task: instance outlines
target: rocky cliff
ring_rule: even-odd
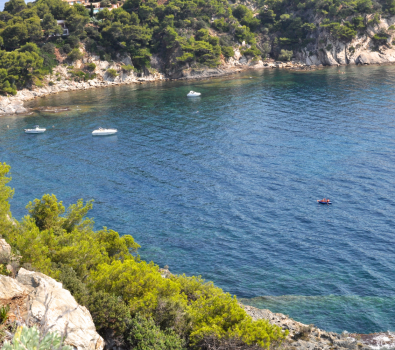
[[[395,63],[395,50],[392,46],[395,36],[395,16],[379,19],[378,23],[371,22],[373,15],[366,15],[364,19],[366,26],[366,31],[358,33],[355,38],[348,42],[336,39],[329,33],[327,29],[320,29],[315,33],[310,35],[311,42],[299,52],[296,53],[296,58],[307,65],[346,65],[348,64],[355,65]],[[379,42],[373,38],[377,33],[384,33],[386,37],[385,42]],[[317,28],[320,24],[320,19],[316,19]]]
[[[260,309],[250,306],[242,305],[245,310],[254,320],[261,319],[267,319],[272,324],[278,325],[283,329],[289,331],[288,339],[284,345],[285,349],[300,350],[352,350],[391,349],[395,348],[395,334],[390,332],[386,332],[367,334],[352,334],[345,331],[341,334],[333,332],[328,332],[318,328],[313,325],[308,325],[298,322],[283,314],[279,313],[274,313],[266,309]]]
[[[18,272],[15,279],[9,276],[0,275],[0,305],[10,305],[10,323],[15,321],[20,325],[36,325],[40,329],[44,328],[56,331],[66,336],[65,343],[78,350],[103,350],[104,346],[104,341],[96,331],[92,318],[88,310],[84,307],[79,305],[69,291],[62,288],[62,284],[47,276],[41,273],[31,271],[21,268]],[[0,239],[0,253],[10,252],[10,246],[2,239]]]

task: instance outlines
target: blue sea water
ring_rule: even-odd
[[[31,102],[31,106],[71,106],[71,111],[59,114],[42,112],[29,116],[0,117],[0,159],[11,165],[15,194],[12,204],[13,215],[19,219],[26,214],[26,203],[46,193],[55,193],[67,206],[80,198],[96,200],[92,212],[97,227],[106,226],[124,234],[131,234],[141,246],[141,256],[162,266],[167,264],[174,273],[199,274],[252,305],[287,314],[304,323],[313,323],[326,330],[365,333],[395,329],[395,68],[394,66],[330,68],[311,72],[293,72],[277,70],[252,71],[226,78],[201,81],[157,83],[64,93]],[[118,136],[92,137],[91,131],[98,126],[119,128]],[[22,130],[35,124],[49,128],[44,135],[28,135]],[[189,99],[185,96],[189,90],[201,91],[202,97]],[[318,205],[316,200],[324,197],[332,199],[333,205]]]

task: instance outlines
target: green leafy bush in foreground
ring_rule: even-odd
[[[190,348],[199,349],[210,340],[225,342],[237,340],[247,346],[266,348],[279,344],[288,335],[279,327],[271,324],[266,320],[253,321],[239,305],[236,298],[198,277],[189,277],[182,275],[163,278],[157,265],[141,261],[137,253],[139,246],[130,235],[120,237],[117,232],[104,228],[95,232],[93,228],[94,221],[86,216],[93,204],[91,200],[85,203],[81,200],[65,209],[62,202],[57,200],[56,196],[47,194],[27,204],[28,214],[20,223],[12,218],[8,201],[14,193],[6,184],[10,179],[7,175],[11,167],[0,163],[0,231],[15,251],[22,256],[21,264],[26,264],[63,282],[64,287],[70,290],[78,302],[85,306],[90,310],[98,331],[103,336],[110,334],[120,342],[138,349],[173,349]],[[10,225],[10,218],[15,223]]]
[[[62,337],[55,332],[51,333],[46,333],[45,335],[41,335],[38,329],[34,327],[18,327],[17,331],[14,336],[11,343],[9,342],[5,342],[1,350],[54,350],[52,349],[61,350],[72,350],[71,346],[63,345],[63,341]]]

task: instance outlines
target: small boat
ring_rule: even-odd
[[[103,136],[112,135],[117,133],[117,129],[109,129],[101,128],[100,126],[100,128],[93,131],[92,134],[94,136]]]
[[[40,128],[39,125],[35,125],[34,128],[30,129],[24,129],[25,133],[29,133],[34,134],[43,133],[47,130],[44,128]]]
[[[196,97],[201,96],[201,93],[193,91],[190,91],[187,95],[187,97]]]
[[[329,199],[323,198],[325,199],[317,200],[318,203],[323,204],[331,204],[333,203],[329,200],[331,199]]]

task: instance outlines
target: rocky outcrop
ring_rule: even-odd
[[[19,283],[14,279],[7,276],[1,275],[0,276],[0,299],[12,299],[16,297],[20,296],[27,292],[27,288]]]
[[[298,322],[283,314],[279,313],[274,313],[266,309],[259,309],[254,307],[240,304],[254,320],[262,319],[266,319],[272,324],[279,326],[284,330],[289,330],[289,335],[284,345],[284,349],[301,350],[367,350],[384,348],[391,349],[395,348],[395,334],[390,333],[358,334],[353,334],[345,332],[341,334],[331,332],[327,332],[312,325],[308,325]]]
[[[0,256],[4,255],[9,256],[11,255],[11,247],[4,239],[0,239]]]
[[[79,305],[69,291],[62,288],[62,284],[47,276],[41,273],[31,271],[21,268],[19,271],[16,279],[9,277],[0,275],[0,304],[12,304],[12,300],[16,298],[25,298],[28,306],[26,311],[27,315],[20,315],[19,310],[11,310],[14,314],[19,315],[18,321],[23,323],[28,318],[30,323],[39,325],[39,327],[50,327],[51,331],[56,331],[66,335],[65,343],[78,350],[103,350],[104,346],[103,340],[97,332],[91,316],[88,310],[84,307]]]
[[[296,54],[296,58],[308,65],[331,65],[383,64],[395,62],[395,51],[392,47],[392,43],[395,38],[395,31],[392,26],[395,24],[395,16],[380,19],[378,24],[369,23],[373,15],[367,15],[364,20],[367,29],[363,32],[360,32],[355,38],[348,42],[337,40],[325,29],[318,29],[316,33],[311,35],[309,39],[314,41],[308,45]],[[381,32],[385,32],[387,37],[387,43],[379,45],[373,38],[376,34]],[[320,26],[319,20],[315,23],[318,28]]]

